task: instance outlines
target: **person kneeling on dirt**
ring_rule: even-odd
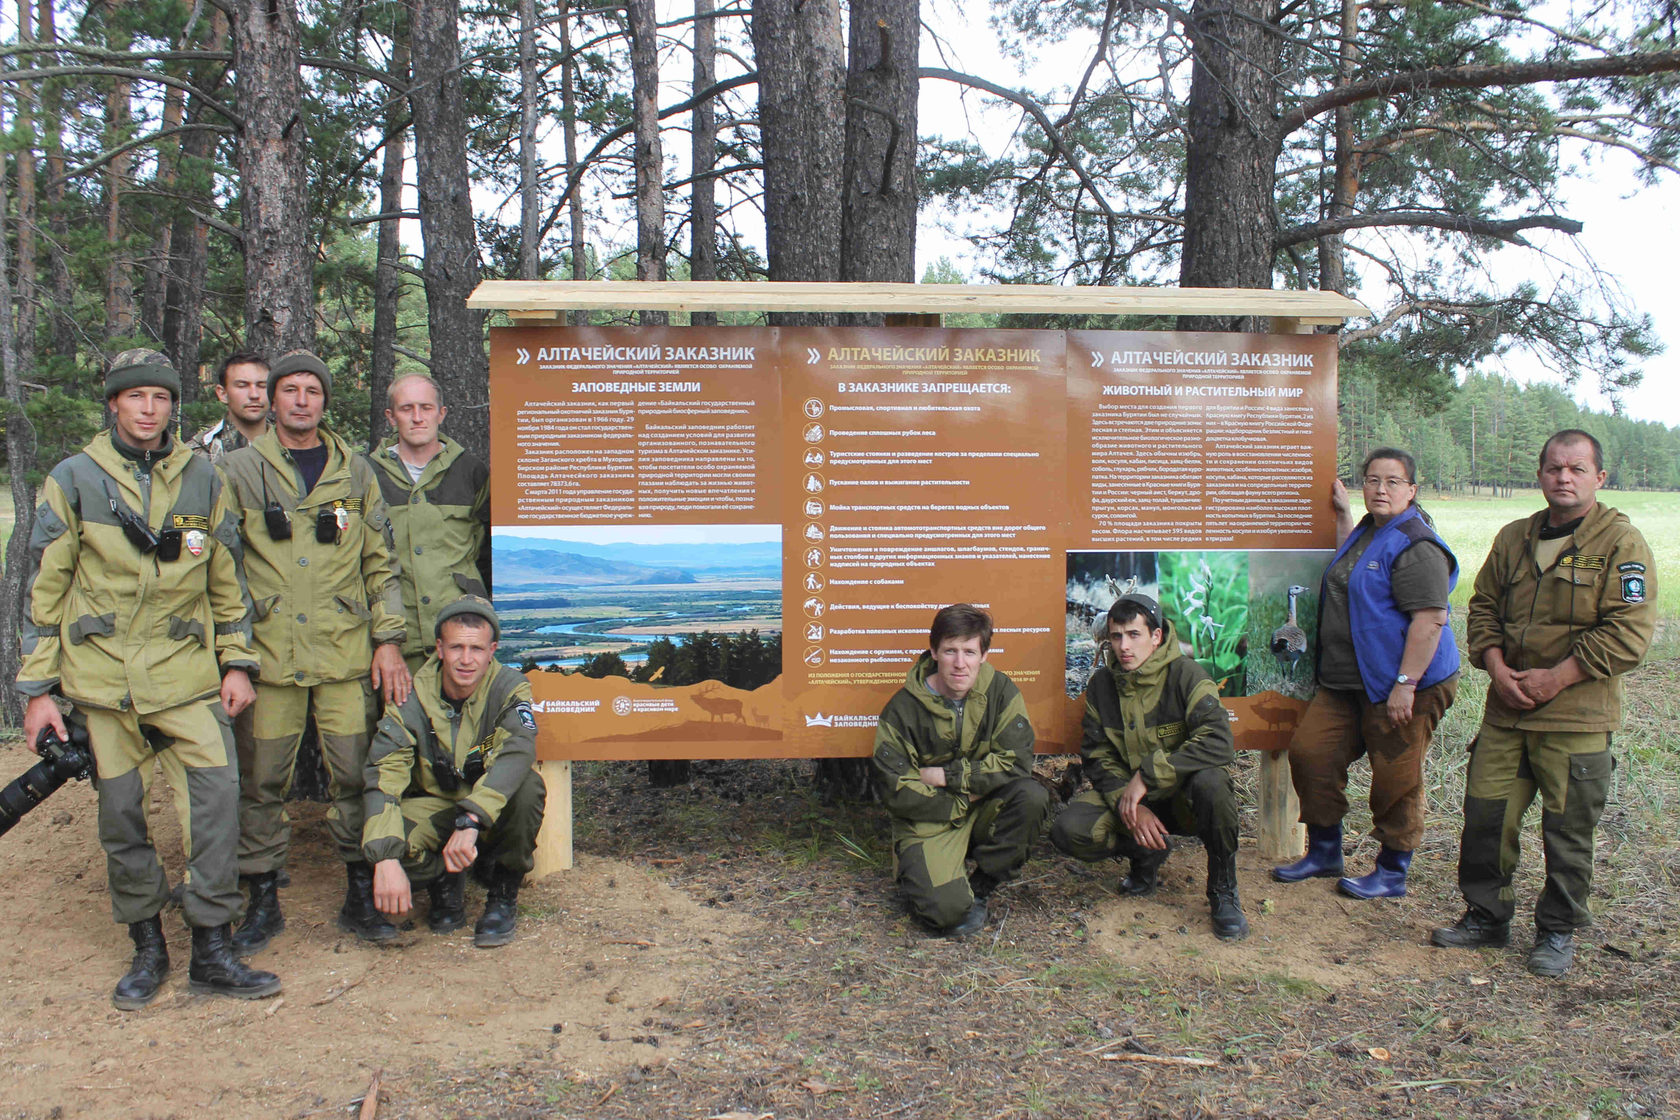
[[[910,670],[904,685],[885,706],[877,726],[872,766],[891,819],[896,881],[916,916],[938,930],[959,938],[976,934],[987,921],[987,902],[994,888],[1014,875],[1032,851],[1048,811],[1048,792],[1032,777],[1034,736],[1020,692],[1007,676],[986,664],[992,632],[991,617],[983,610],[965,603],[940,609],[932,624],[929,649]],[[968,857],[977,865],[972,877],[965,872]]]
[[[473,939],[481,949],[504,945],[514,937],[521,880],[530,870],[545,803],[545,786],[534,768],[536,727],[529,684],[518,671],[495,662],[500,623],[489,601],[466,595],[441,609],[435,625],[435,653],[414,675],[412,693],[404,703],[388,708],[378,725],[366,769],[366,815],[362,853],[373,866],[375,907],[382,913],[395,918],[412,909],[412,884],[429,887],[428,927],[435,933],[450,933],[464,925],[464,876],[468,867],[487,888],[486,905]]]
[[[1199,664],[1181,654],[1174,627],[1162,618],[1158,604],[1146,595],[1127,593],[1110,606],[1106,632],[1115,665],[1098,667],[1087,685],[1080,758],[1094,788],[1075,797],[1058,815],[1051,832],[1052,843],[1061,852],[1087,862],[1126,856],[1131,870],[1118,884],[1121,894],[1144,896],[1156,890],[1159,870],[1170,853],[1169,833],[1199,836],[1207,851],[1207,889],[1214,933],[1222,940],[1239,940],[1249,933],[1236,884],[1237,812],[1229,771],[1235,755],[1228,714],[1218,699],[1218,687]]]

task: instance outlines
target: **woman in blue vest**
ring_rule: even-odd
[[[1459,574],[1456,559],[1417,505],[1416,461],[1405,451],[1383,447],[1370,454],[1360,470],[1367,515],[1355,526],[1345,488],[1336,480],[1333,489],[1340,545],[1321,582],[1316,666],[1318,690],[1294,732],[1289,751],[1292,777],[1309,837],[1305,858],[1273,870],[1273,877],[1286,883],[1317,877],[1338,877],[1340,892],[1357,898],[1404,897],[1408,867],[1424,826],[1424,759],[1435,728],[1456,697],[1460,657],[1450,630],[1448,598]],[[1370,760],[1373,831],[1382,846],[1373,871],[1358,878],[1343,876],[1342,820],[1349,806],[1345,795],[1349,765],[1363,755]]]

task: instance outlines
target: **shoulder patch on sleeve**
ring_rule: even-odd
[[[1644,603],[1646,596],[1646,580],[1642,573],[1625,572],[1621,577],[1622,599],[1626,602],[1632,604]]]
[[[536,721],[532,706],[529,702],[522,701],[516,705],[516,711],[522,724],[529,730],[534,732],[536,728]]]
[[[1617,570],[1622,573],[1637,573],[1642,574],[1646,572],[1646,567],[1643,563],[1635,561],[1619,564]]]

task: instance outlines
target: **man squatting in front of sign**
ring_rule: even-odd
[[[891,820],[896,882],[916,916],[935,930],[957,937],[973,936],[986,925],[988,901],[995,887],[1011,878],[1028,857],[1049,812],[1049,792],[1032,777],[1034,736],[1021,693],[1008,677],[987,664],[993,622],[986,611],[963,602],[940,609],[932,623],[928,648],[910,669],[905,682],[884,708],[877,726],[872,765]],[[972,857],[977,869],[969,875],[965,862]]]

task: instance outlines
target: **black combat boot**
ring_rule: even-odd
[[[1229,941],[1240,940],[1248,936],[1249,926],[1242,910],[1238,893],[1235,852],[1216,853],[1211,847],[1208,852],[1208,871],[1207,894],[1210,904],[1212,926],[1217,938]]]
[[[249,903],[242,923],[233,936],[233,950],[240,955],[250,955],[265,949],[272,938],[284,930],[285,922],[278,900],[279,872],[265,872],[244,877],[249,891]]]
[[[1159,871],[1171,852],[1170,841],[1166,848],[1156,850],[1134,845],[1131,852],[1129,873],[1121,879],[1118,888],[1119,894],[1139,897],[1151,894],[1157,889]]]
[[[118,1009],[129,1011],[141,1009],[154,999],[170,967],[168,954],[160,917],[155,915],[149,919],[129,924],[128,929],[136,950],[129,970],[117,984],[113,994],[113,1003]]]
[[[475,927],[474,945],[481,948],[499,947],[513,940],[517,922],[517,900],[523,874],[497,866],[492,873],[483,915]]]
[[[427,920],[428,927],[433,933],[444,934],[452,932],[464,926],[464,886],[465,872],[442,873],[428,884],[430,904]]]
[[[346,864],[347,876],[347,887],[345,899],[338,916],[337,924],[342,931],[354,933],[360,940],[377,943],[392,940],[398,936],[398,931],[375,907],[373,899],[373,868],[367,861],[354,861]]]
[[[234,955],[229,926],[225,924],[217,927],[192,927],[192,955],[189,967],[189,986],[195,993],[224,995],[242,999],[262,998],[276,994],[281,990],[281,980],[271,972],[253,969]]]
[[[1431,943],[1439,947],[1472,948],[1487,946],[1505,946],[1509,939],[1509,921],[1498,919],[1471,904],[1454,926],[1435,928],[1431,934]]]

